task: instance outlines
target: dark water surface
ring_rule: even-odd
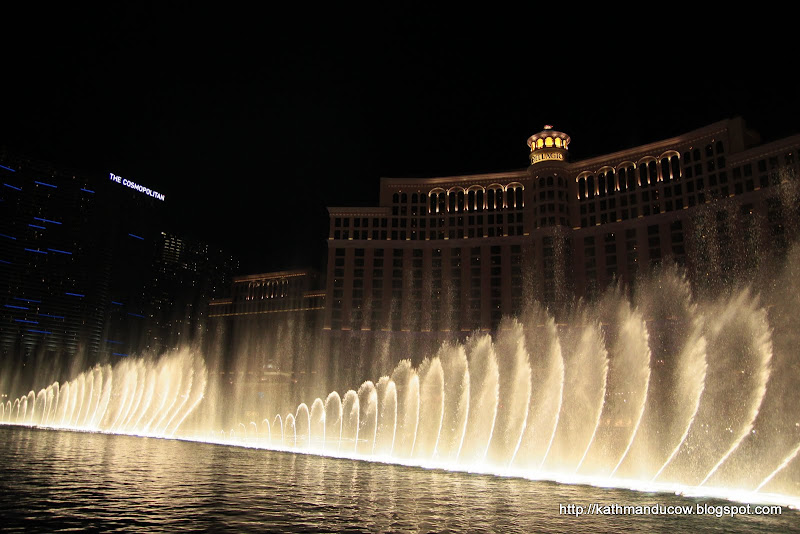
[[[33,532],[102,531],[178,532],[183,531],[240,532],[588,532],[800,532],[800,512],[783,507],[780,514],[765,515],[745,514],[731,518],[712,515],[569,515],[560,513],[560,505],[607,505],[718,506],[733,504],[726,501],[702,499],[487,476],[181,441],[0,426],[0,530]]]

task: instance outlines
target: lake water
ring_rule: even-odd
[[[800,532],[800,512],[786,507],[765,516],[752,513],[716,516],[737,503],[724,501],[482,475],[184,441],[0,426],[0,530],[33,532],[96,531],[197,532],[554,532],[577,531],[598,534],[614,532]],[[663,507],[655,513],[605,515],[568,513],[594,505],[606,506]],[[664,514],[665,506],[690,508],[693,514]]]

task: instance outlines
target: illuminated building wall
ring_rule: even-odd
[[[103,345],[104,319],[110,304],[110,264],[102,246],[95,246],[106,241],[104,229],[92,225],[89,221],[97,220],[102,209],[95,184],[76,173],[58,170],[42,163],[3,155],[0,165],[0,204],[2,211],[0,223],[0,347],[3,362],[19,358],[30,364],[36,357],[52,358],[82,353],[96,356]]]
[[[266,408],[284,410],[291,406],[281,404],[304,393],[309,385],[316,382],[317,364],[324,361],[323,355],[326,350],[319,335],[322,327],[325,293],[321,285],[319,272],[309,269],[256,274],[235,277],[230,291],[231,297],[212,300],[209,305],[208,337],[205,351],[211,364],[211,373],[223,373],[230,379],[222,382],[236,388],[236,398],[252,400],[252,417],[258,416]]]
[[[0,153],[0,346],[0,363],[49,364],[62,367],[81,360],[87,364],[120,358],[150,350],[157,351],[181,341],[170,334],[188,331],[204,316],[208,299],[227,289],[235,263],[219,251],[211,250],[207,245],[164,233],[164,195],[114,174],[96,175],[84,174],[23,157]]]
[[[765,144],[738,119],[722,121],[674,138],[576,162],[568,161],[570,137],[549,127],[528,139],[530,167],[512,172],[424,179],[381,178],[379,206],[370,208],[330,207],[325,327],[329,331],[456,332],[496,329],[502,316],[519,314],[527,303],[535,299],[556,309],[576,297],[593,297],[617,280],[634,290],[636,277],[668,259],[686,267],[688,275],[698,289],[712,288],[754,268],[767,257],[780,256],[796,226],[798,204],[789,193],[797,188],[799,135]]]
[[[157,328],[159,298],[158,285],[159,274],[157,261],[164,225],[166,202],[142,192],[115,180],[118,176],[109,173],[113,178],[109,180],[109,175],[96,177],[103,204],[107,211],[103,215],[103,220],[96,223],[106,225],[110,237],[105,248],[110,266],[110,306],[105,325],[102,352],[116,358],[138,354],[151,350],[157,351],[162,348],[159,342],[161,335]]]

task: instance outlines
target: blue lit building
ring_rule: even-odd
[[[92,363],[126,356],[146,348],[152,300],[146,291],[152,284],[154,258],[162,228],[163,199],[127,180],[83,174],[26,158],[0,153],[0,360],[7,368],[50,369],[55,376],[77,362]]]

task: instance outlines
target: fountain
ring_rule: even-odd
[[[182,438],[314,454],[595,485],[724,497],[744,501],[800,504],[800,402],[795,394],[800,384],[800,357],[797,353],[800,249],[793,251],[783,272],[757,291],[751,286],[733,287],[714,297],[697,297],[677,268],[667,268],[639,284],[633,300],[614,287],[595,302],[574,305],[566,319],[558,319],[535,302],[523,316],[504,319],[495,336],[477,332],[462,341],[449,341],[417,364],[402,358],[391,373],[365,381],[354,389],[299,401],[296,410],[235,422],[227,433],[195,422],[192,432],[180,433],[181,425],[203,401],[210,379],[203,360],[192,351],[180,351],[155,359],[134,359],[85,371],[69,382],[54,384],[2,404],[0,420],[8,424]],[[203,407],[211,411],[222,399],[217,398]]]
[[[185,419],[203,399],[208,375],[203,359],[185,350],[168,354],[159,359],[140,358],[123,360],[115,365],[96,366],[80,374],[72,380],[61,384],[54,382],[38,392],[31,391],[27,395],[0,405],[0,422],[49,428],[161,437],[173,437]]]

